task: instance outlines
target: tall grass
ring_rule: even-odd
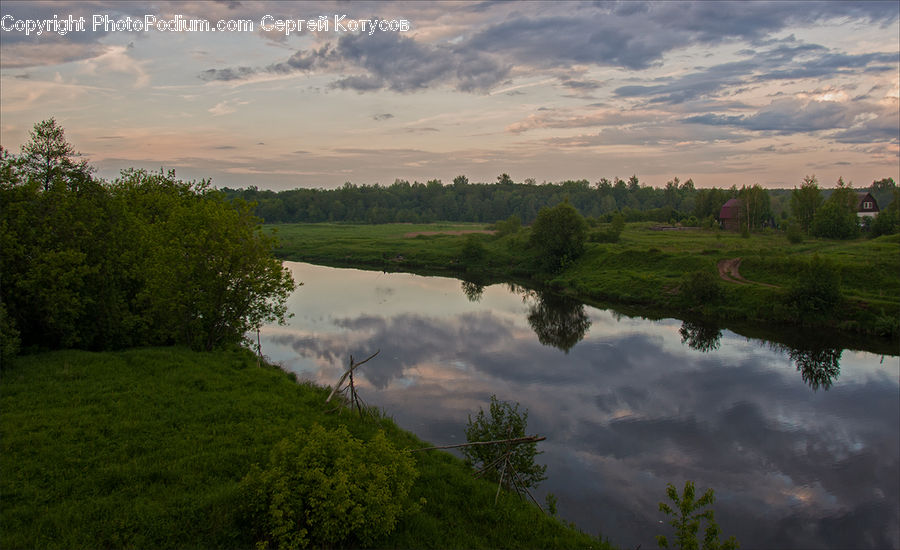
[[[330,428],[344,423],[355,437],[366,439],[382,428],[398,448],[418,448],[426,445],[379,414],[362,420],[354,414],[327,414],[327,389],[295,382],[294,377],[274,367],[257,368],[255,358],[244,350],[198,353],[178,348],[152,348],[102,353],[64,351],[21,357],[3,366],[0,402],[0,504],[1,548],[249,548],[254,545],[239,483],[253,463],[266,464],[273,444],[315,422]],[[494,507],[492,486],[475,479],[460,460],[444,453],[415,453],[420,476],[413,487],[413,498],[426,501],[419,512],[403,521],[392,535],[376,542],[376,547],[454,548],[517,547],[598,547],[599,541],[542,515],[536,508],[510,496]]]

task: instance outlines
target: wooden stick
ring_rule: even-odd
[[[408,449],[407,452],[415,452],[431,450],[435,450],[456,448],[494,444],[506,443],[512,445],[525,443],[538,442],[546,440],[546,437],[540,436],[528,436],[525,437],[501,440],[485,441],[474,442],[463,444],[459,444],[444,446],[439,446],[416,449]]]
[[[334,388],[326,400],[326,403],[328,403],[343,384],[346,379],[352,372],[352,371],[373,358],[380,353],[380,349],[366,359],[358,363],[354,363],[351,355],[351,364],[349,369],[343,374]]]

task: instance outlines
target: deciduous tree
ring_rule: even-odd
[[[822,195],[815,175],[808,175],[804,177],[803,182],[800,187],[793,190],[790,203],[793,216],[798,220],[803,231],[809,234],[816,211],[823,203]]]
[[[540,255],[540,260],[543,267],[549,271],[556,271],[578,258],[584,251],[584,247],[588,232],[588,226],[586,221],[567,200],[554,207],[541,209],[532,228],[531,243],[537,250]]]

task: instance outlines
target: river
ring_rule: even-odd
[[[546,479],[534,493],[541,503],[549,492],[558,499],[559,516],[589,533],[602,535],[624,548],[657,548],[654,535],[672,532],[658,506],[670,481],[680,489],[691,479],[699,490],[714,488],[716,518],[725,536],[735,535],[744,548],[900,548],[900,358],[830,347],[827,342],[809,342],[790,347],[674,319],[654,320],[634,318],[509,285],[481,286],[449,278],[331,268],[285,261],[302,286],[290,297],[289,309],[294,315],[286,325],[263,327],[262,353],[303,379],[326,385],[335,384],[352,356],[358,361],[380,349],[379,355],[359,369],[356,387],[367,404],[384,409],[401,427],[436,445],[463,443],[468,416],[488,407],[491,394],[528,410],[528,433],[547,436],[537,460],[547,466]]]

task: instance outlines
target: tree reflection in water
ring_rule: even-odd
[[[709,352],[717,350],[719,348],[722,332],[717,326],[689,321],[684,321],[679,331],[681,338],[681,343],[686,344],[692,349],[703,352]]]
[[[467,298],[471,302],[479,302],[482,298],[485,287],[484,285],[476,282],[463,280],[461,284],[462,289]]]
[[[804,381],[816,392],[821,386],[826,392],[840,375],[840,360],[843,351],[839,348],[818,347],[801,349],[788,348],[787,352],[794,362]]]
[[[566,353],[576,344],[584,338],[591,325],[591,321],[585,311],[584,305],[576,300],[548,292],[542,292],[530,291],[525,299],[532,298],[527,317],[529,324],[536,334],[540,343],[558,348]]]

